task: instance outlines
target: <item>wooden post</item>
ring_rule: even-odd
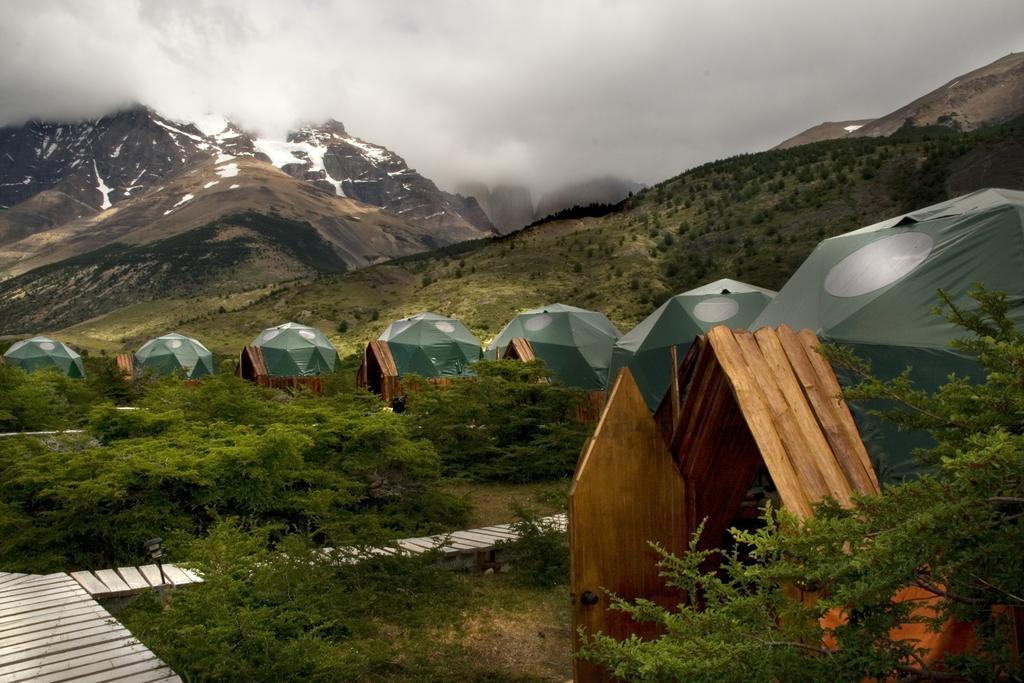
[[[678,371],[678,365],[677,350],[674,345],[670,347],[671,373],[671,383],[670,387],[671,395],[671,405],[672,409],[671,413],[672,423],[674,425],[678,423],[680,408],[680,391]]]
[[[654,638],[658,633],[655,625],[636,623],[623,613],[609,610],[609,591],[625,599],[646,598],[671,609],[682,599],[677,591],[666,586],[658,568],[659,554],[648,544],[656,542],[675,555],[684,552],[686,545],[685,497],[682,478],[631,374],[625,369],[618,376],[592,438],[585,444],[569,495],[569,524],[571,555],[571,582],[574,652],[579,648],[579,629],[588,634],[601,633],[620,639],[632,634]],[[575,681],[602,681],[611,679],[602,668],[574,659]]]

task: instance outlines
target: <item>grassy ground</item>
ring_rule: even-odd
[[[472,606],[462,624],[448,635],[452,642],[458,642],[473,661],[487,669],[509,676],[541,681],[564,681],[571,678],[571,633],[568,585],[546,589],[532,589],[516,586],[507,575],[472,575],[464,578],[473,586]]]
[[[568,492],[569,480],[563,481],[525,484],[489,484],[453,482],[444,485],[444,490],[457,496],[466,497],[471,501],[473,507],[468,524],[469,528],[488,526],[516,521],[515,508],[516,504],[523,506],[543,515],[554,514],[564,509],[563,503]]]

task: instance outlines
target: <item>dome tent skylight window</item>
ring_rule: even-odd
[[[926,260],[931,253],[934,245],[932,237],[925,233],[912,231],[886,237],[862,247],[845,258],[829,270],[824,286],[827,292],[837,297],[851,297],[860,296],[880,289],[894,283],[912,272]]]
[[[739,311],[740,307],[738,302],[732,299],[724,297],[717,297],[702,301],[695,306],[693,310],[693,315],[699,320],[706,323],[718,323],[729,319],[735,316]]]
[[[536,332],[544,329],[550,325],[552,321],[552,316],[546,312],[529,318],[524,324],[524,326],[527,330]]]

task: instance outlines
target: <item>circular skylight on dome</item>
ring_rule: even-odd
[[[42,342],[38,344],[40,348],[46,351],[53,351],[57,346],[52,342],[46,342]]]
[[[435,323],[435,328],[442,332],[450,334],[455,331],[455,327],[452,323],[445,321],[439,321]]]
[[[182,341],[177,339],[173,339],[168,342],[168,346],[172,349],[179,349],[182,345]]]
[[[831,295],[844,298],[860,296],[884,288],[909,274],[928,258],[934,246],[932,236],[922,232],[905,232],[877,240],[855,251],[830,269],[825,280],[825,289]]]
[[[739,305],[735,300],[724,297],[713,297],[700,302],[694,307],[693,313],[694,317],[703,322],[708,323],[714,323],[721,322],[733,317],[739,310]]]
[[[312,341],[316,338],[316,334],[311,330],[306,329],[298,330],[298,334],[302,337],[307,340]]]
[[[280,334],[281,330],[277,328],[273,328],[266,331],[262,336],[262,342],[265,343],[270,341]]]
[[[553,317],[549,314],[543,313],[532,316],[524,324],[524,328],[529,331],[536,332],[544,329],[551,324]]]

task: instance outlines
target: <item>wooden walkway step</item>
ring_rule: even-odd
[[[121,567],[114,569],[103,569],[91,571],[78,571],[69,573],[71,577],[94,598],[107,598],[127,596],[162,586],[175,587],[203,582],[202,578],[196,573],[172,564],[163,564],[163,578],[156,564],[133,567]]]

